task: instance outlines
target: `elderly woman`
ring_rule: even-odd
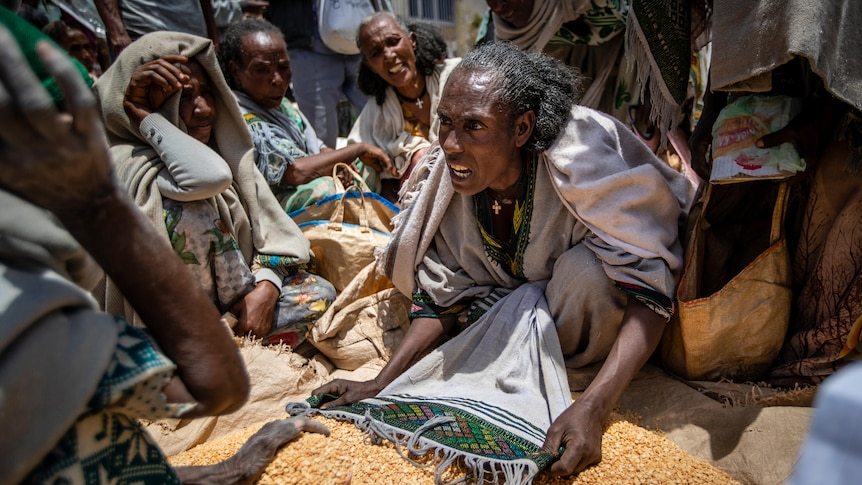
[[[304,270],[312,257],[307,239],[276,201],[255,164],[251,140],[235,100],[219,70],[211,41],[182,33],[160,32],[146,35],[128,47],[94,87],[99,98],[118,176],[140,206],[169,241],[222,311],[237,317],[235,332],[297,345],[305,336],[305,326],[321,315],[336,294],[330,283]],[[123,302],[109,281],[106,304],[110,308]],[[127,305],[120,313],[133,317]]]
[[[264,20],[250,19],[230,25],[219,48],[219,61],[225,77],[233,89],[255,144],[257,165],[267,180],[274,193],[288,213],[302,208],[334,193],[336,189],[331,176],[333,168],[337,163],[355,163],[370,187],[379,190],[379,171],[385,171],[390,177],[396,173],[391,159],[381,148],[365,143],[354,143],[336,151],[328,147],[320,140],[304,115],[285,95],[291,81],[291,68],[286,45],[281,30]]]
[[[70,26],[61,20],[58,20],[46,25],[43,31],[72,57],[80,62],[88,72],[93,79],[98,78],[98,73],[101,72],[101,68],[96,69],[96,55],[94,47],[87,36],[82,30]]]
[[[433,27],[420,23],[406,24],[389,12],[380,12],[367,17],[360,25],[356,39],[362,58],[358,79],[359,88],[373,98],[365,106],[356,121],[348,137],[349,142],[366,142],[382,148],[395,160],[396,178],[404,181],[412,168],[436,138],[437,129],[436,108],[441,91],[449,72],[457,63],[459,59],[446,59],[446,45],[441,35]]]
[[[330,406],[356,401],[379,393],[458,325],[479,319],[446,346],[458,341],[491,315],[506,324],[494,333],[522,343],[520,318],[539,306],[525,306],[521,288],[534,286],[544,297],[558,342],[559,365],[575,368],[604,360],[600,372],[576,402],[551,414],[543,449],[553,454],[563,445],[566,451],[550,471],[563,474],[575,472],[600,459],[602,424],[627,385],[657,346],[665,324],[673,313],[674,281],[682,266],[678,227],[687,212],[693,192],[690,182],[658,159],[620,121],[575,103],[577,78],[565,66],[543,54],[528,54],[509,44],[487,44],[468,54],[450,75],[437,109],[440,122],[439,147],[432,148],[410,178],[416,193],[408,194],[390,246],[378,261],[400,291],[413,295],[413,320],[405,338],[376,379],[365,382],[335,381],[315,391],[340,395]],[[510,352],[487,348],[458,354],[470,356],[461,368],[413,375],[407,389],[429,378],[471,375],[468,389],[482,384],[475,374],[535,355],[543,354],[523,343]],[[522,383],[516,368],[488,377],[488,406],[515,400],[517,413],[527,413],[519,394],[505,389]],[[542,387],[544,393],[563,384],[568,397],[564,371],[555,385]],[[496,355],[486,367],[475,363],[489,353]],[[502,308],[517,293],[520,304]],[[457,354],[439,359],[443,366]],[[491,402],[496,392],[508,397]]]
[[[75,66],[56,48],[41,40],[35,61],[57,80],[66,103],[63,111],[54,108],[60,96],[49,97],[23,55],[34,46],[19,33],[31,27],[4,15],[0,27],[0,89],[10,97],[2,109],[17,113],[0,119],[0,135],[4,148],[0,157],[0,201],[3,207],[0,234],[0,316],[4,330],[0,339],[0,388],[3,394],[0,448],[5,463],[0,468],[0,483],[247,483],[260,476],[280,444],[291,440],[303,429],[326,433],[318,422],[285,420],[269,423],[231,459],[213,466],[174,468],[138,422],[166,417],[186,419],[235,411],[246,399],[250,385],[235,343],[222,328],[216,308],[161,236],[115,180],[94,96]],[[148,329],[133,328],[123,319],[100,311],[87,291],[103,269],[112,275],[150,324]],[[9,13],[18,2],[2,1],[0,12]]]

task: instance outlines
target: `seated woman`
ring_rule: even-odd
[[[282,341],[294,347],[304,338],[306,325],[322,315],[336,294],[330,283],[304,270],[312,257],[307,239],[279,205],[255,165],[251,139],[234,98],[219,69],[211,40],[174,32],[156,32],[143,37],[126,48],[95,85],[109,137],[111,153],[119,177],[138,204],[162,232],[221,310],[237,316],[236,333]],[[123,302],[120,293],[109,284],[106,302],[109,310]],[[120,314],[135,318],[128,305],[121,305]]]
[[[507,43],[485,45],[468,54],[449,76],[437,109],[440,121],[439,146],[433,146],[411,176],[405,210],[386,253],[377,261],[399,290],[414,297],[411,327],[389,362],[374,381],[360,382],[336,380],[314,392],[341,395],[326,408],[374,396],[440,341],[461,322],[470,323],[524,285],[534,283],[543,290],[567,368],[576,368],[604,360],[600,371],[578,400],[563,411],[548,428],[544,451],[555,453],[563,445],[566,451],[550,471],[563,474],[578,471],[600,459],[602,424],[626,387],[656,347],[673,310],[675,280],[683,261],[677,230],[690,205],[694,189],[686,178],[659,160],[625,125],[605,114],[575,104],[578,80],[567,67],[543,54],[528,54]]]
[[[385,171],[392,177],[395,173],[391,158],[380,148],[364,143],[354,143],[337,151],[325,146],[303,114],[285,95],[291,80],[291,69],[286,45],[281,30],[264,20],[250,19],[230,25],[219,48],[219,61],[224,75],[236,96],[255,145],[257,166],[264,175],[277,198],[288,213],[302,208],[334,193],[335,187],[331,175],[336,163],[354,163],[370,187],[379,191],[379,171]],[[346,186],[351,184],[349,178],[344,181]]]
[[[367,17],[360,25],[356,39],[362,58],[358,79],[359,88],[371,97],[357,119],[348,137],[349,142],[366,142],[382,148],[394,159],[397,174],[393,177],[400,183],[404,181],[412,168],[436,138],[437,130],[436,107],[446,78],[459,59],[446,59],[446,44],[439,32],[432,26],[421,23],[406,24],[389,12],[380,12]],[[399,188],[396,184],[383,193]]]
[[[101,69],[96,69],[96,55],[94,47],[85,33],[81,30],[70,26],[61,20],[50,23],[44,27],[43,31],[72,57],[81,63],[88,73],[93,79],[97,79]]]

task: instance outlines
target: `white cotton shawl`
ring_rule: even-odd
[[[591,5],[590,0],[535,0],[533,10],[527,25],[522,28],[517,28],[493,13],[495,39],[503,41],[509,41],[523,50],[533,52],[541,52],[549,41],[559,30],[563,24],[576,19],[589,9]]]
[[[426,77],[426,87],[431,100],[431,123],[428,140],[408,133],[404,128],[404,118],[400,102],[393,87],[387,87],[384,103],[379,106],[374,98],[369,99],[353,126],[348,136],[348,143],[356,143],[363,142],[379,147],[387,152],[394,160],[400,178],[409,166],[412,155],[418,150],[429,147],[432,142],[436,140],[440,122],[436,116],[437,106],[447,79],[453,68],[460,62],[460,58],[450,58],[436,65],[434,71]],[[387,173],[381,172],[381,178],[392,178]]]
[[[605,114],[580,106],[574,106],[562,132],[549,149],[541,154],[539,167],[550,172],[552,184],[564,206],[607,246],[642,259],[663,261],[673,280],[682,267],[682,248],[678,238],[679,225],[686,216],[694,195],[694,188],[690,181],[660,160],[620,122]],[[395,227],[390,244],[377,252],[378,269],[405,295],[411,295],[416,285],[417,267],[434,263],[425,258],[441,225],[460,227],[475,225],[475,215],[468,211],[454,213],[448,210],[454,194],[443,151],[436,144],[411,175],[408,186],[414,189],[404,196],[402,212],[394,219]],[[434,288],[424,288],[439,293],[460,292],[447,300],[468,296],[487,295],[493,289],[476,283],[440,281]],[[673,285],[663,282],[648,286],[668,296],[673,296]],[[469,267],[470,261],[458,261],[468,274],[481,274],[488,269]],[[505,281],[504,271],[500,269],[491,279]],[[534,218],[540,218],[541,208],[536,208]],[[643,277],[644,282],[656,279]]]

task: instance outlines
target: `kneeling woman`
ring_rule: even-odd
[[[143,37],[128,47],[95,86],[109,138],[112,156],[118,176],[137,203],[170,240],[175,250],[223,312],[232,312],[238,319],[234,332],[296,345],[305,337],[305,326],[320,316],[336,296],[332,284],[304,270],[312,257],[307,239],[279,205],[255,165],[251,139],[235,101],[219,69],[210,40],[176,32],[156,32]],[[106,309],[134,319],[134,314],[109,282],[106,295]]]

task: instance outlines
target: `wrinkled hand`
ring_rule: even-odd
[[[355,182],[353,175],[342,167],[337,170],[337,176],[344,187],[347,188],[354,184]],[[352,162],[347,165],[355,172],[359,174],[359,168]]]
[[[546,439],[539,451],[556,454],[561,445],[565,447],[564,453],[549,468],[549,473],[560,476],[565,476],[580,472],[590,465],[598,463],[601,459],[602,424],[594,409],[576,401],[554,421],[548,431]]]
[[[351,404],[366,398],[372,397],[378,394],[383,387],[378,384],[375,379],[367,381],[353,381],[342,379],[336,379],[312,391],[311,395],[322,394],[331,394],[339,396],[337,399],[321,405],[321,409]]]
[[[844,113],[841,103],[831,97],[823,100],[807,100],[801,112],[783,128],[760,138],[757,142],[757,147],[766,148],[777,146],[788,141],[793,144],[799,156],[804,159],[810,168],[804,172],[812,173],[826,147],[833,139],[834,133],[840,120]]]
[[[373,145],[362,143],[363,147],[363,151],[358,158],[365,164],[371,167],[378,172],[384,172],[384,171],[394,177],[397,177],[397,171],[394,162],[388,154],[383,150]]]
[[[238,322],[234,328],[235,334],[241,336],[250,333],[257,338],[265,338],[269,333],[272,327],[276,303],[281,291],[268,281],[261,281],[253,289],[231,308],[231,312],[237,316]]]
[[[133,73],[125,93],[123,104],[125,112],[135,126],[139,126],[145,117],[159,109],[166,99],[176,92],[182,89],[184,83],[189,81],[190,69],[184,64],[188,62],[187,56],[173,55],[167,55],[137,67]]]
[[[87,207],[116,189],[98,107],[93,95],[67,57],[47,42],[39,42],[36,50],[47,71],[55,77],[65,99],[65,112],[59,112],[19,51],[16,42],[4,27],[0,26],[0,79],[0,186],[54,212],[73,211]]]
[[[305,417],[296,417],[267,423],[257,432],[229,459],[214,465],[176,467],[175,470],[184,485],[205,484],[254,484],[272,461],[279,448],[299,436],[301,432],[312,432],[329,436],[330,432],[322,423]]]

